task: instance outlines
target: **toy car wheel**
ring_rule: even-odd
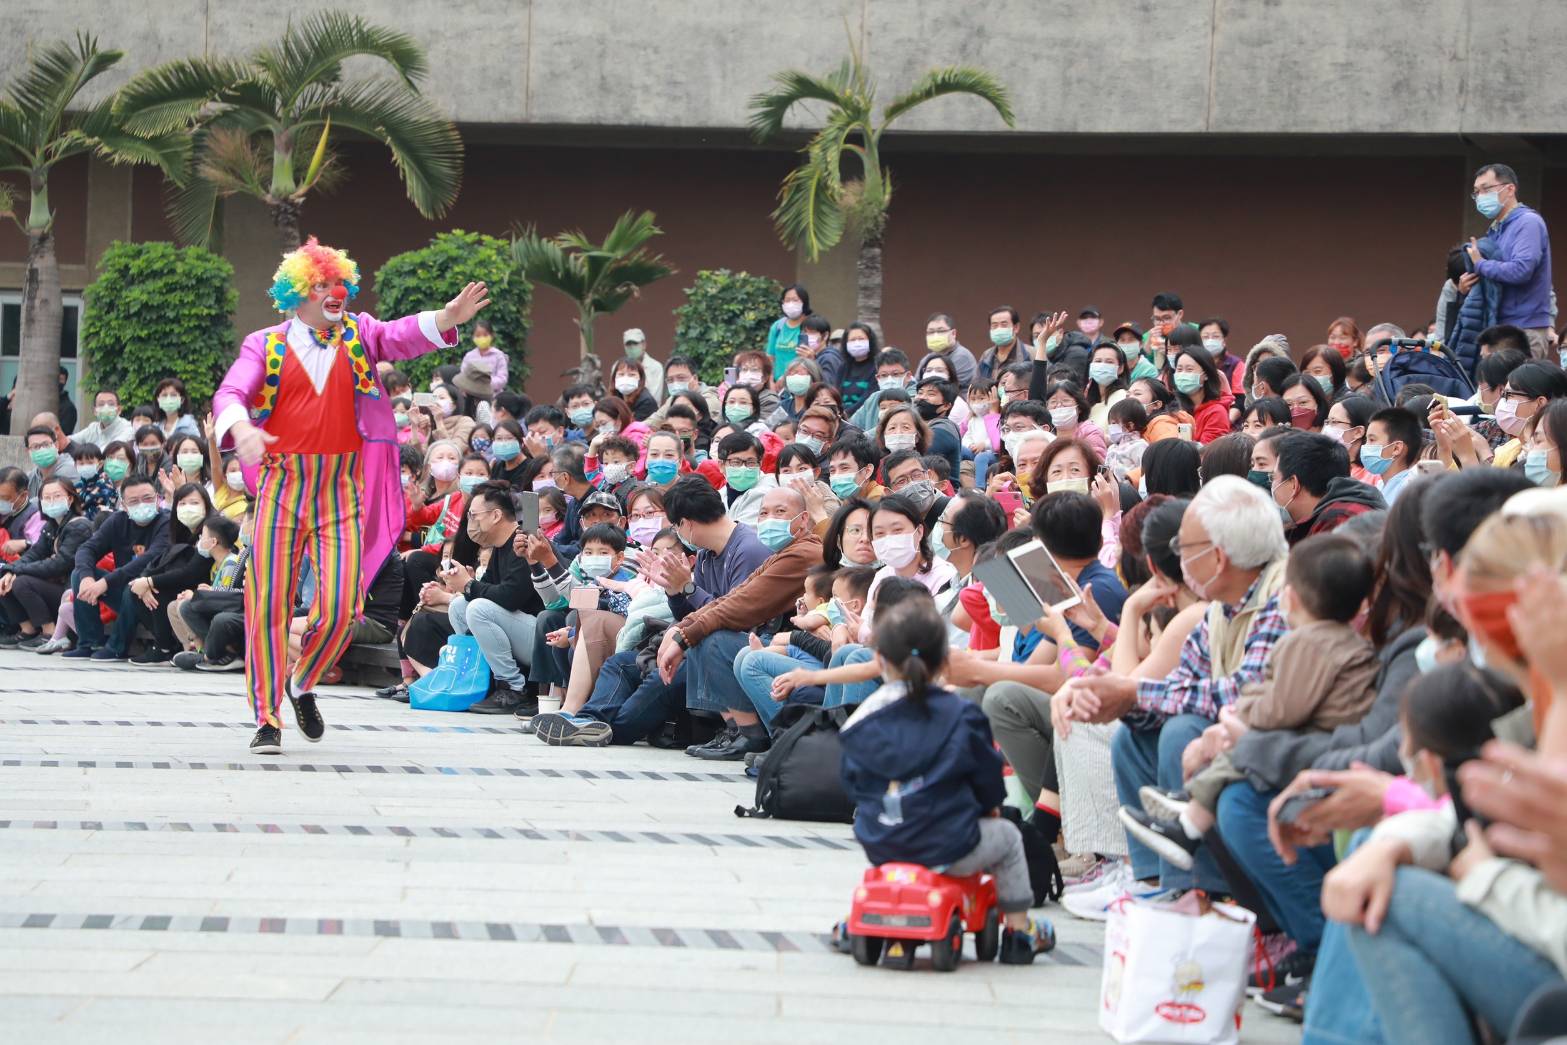
[[[883,955],[883,964],[890,968],[895,968],[907,970],[913,967],[915,954],[918,945],[915,941],[894,939],[889,941]]]
[[[982,962],[990,962],[995,960],[999,951],[1001,931],[999,908],[992,907],[987,914],[984,925],[980,931],[975,934],[975,947],[978,960]]]
[[[884,941],[880,938],[861,935],[851,935],[851,953],[857,964],[864,966],[872,966],[876,965],[882,953]]]
[[[943,938],[931,942],[932,962],[933,968],[938,971],[952,971],[956,969],[961,959],[963,938],[963,925],[960,913],[954,912],[950,919],[946,933]]]

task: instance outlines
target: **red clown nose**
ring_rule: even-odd
[[[346,300],[347,294],[346,288],[341,284],[336,284],[327,293],[327,298],[336,302],[340,305]]]

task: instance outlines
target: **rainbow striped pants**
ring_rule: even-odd
[[[287,675],[288,632],[304,559],[308,556],[316,575],[315,597],[309,612],[299,660],[292,668],[296,694],[311,691],[348,646],[363,603],[361,465],[358,453],[320,455],[270,454],[261,465],[255,509],[252,556],[245,581],[246,675],[248,696],[258,725],[282,726],[279,716]]]

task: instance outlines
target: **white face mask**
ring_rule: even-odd
[[[636,390],[639,382],[635,376],[623,374],[617,377],[614,382],[616,390],[623,395],[627,395]]]
[[[856,339],[844,342],[848,353],[854,360],[863,360],[868,357],[870,349],[868,340]]]
[[[797,301],[785,301],[782,305],[783,314],[790,319],[798,319],[803,313],[803,304]]]
[[[895,569],[901,569],[913,561],[918,553],[918,547],[914,532],[903,534],[895,534],[872,540],[873,548],[878,559]]]
[[[887,433],[884,437],[884,442],[889,452],[914,449],[917,443],[917,436],[912,433]]]
[[[878,378],[878,385],[881,390],[887,390],[898,389],[904,387],[904,378],[890,375]]]
[[[1039,430],[1035,429],[1021,432],[1007,433],[1003,435],[1003,443],[1009,456],[1016,460],[1019,452],[1025,441],[1034,437]]]
[[[1078,420],[1078,411],[1075,406],[1052,408],[1050,414],[1052,423],[1057,429],[1074,426]]]

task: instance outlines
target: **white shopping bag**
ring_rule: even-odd
[[[1225,903],[1213,903],[1194,891],[1172,905],[1125,900],[1111,909],[1106,930],[1100,1010],[1100,1027],[1121,1043],[1200,1043],[1204,1045],[1233,1045],[1238,1039],[1240,1013],[1252,958],[1255,915],[1250,911]]]

